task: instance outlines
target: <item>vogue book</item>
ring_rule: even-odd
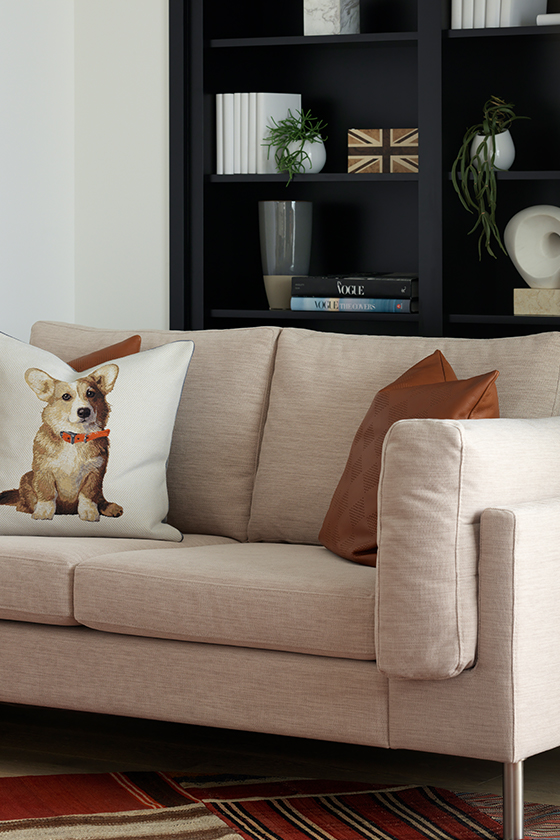
[[[413,313],[418,312],[418,301],[409,299],[367,298],[350,298],[306,296],[292,296],[291,301],[291,310],[297,311],[338,312],[401,313]]]
[[[416,274],[398,273],[369,274],[310,276],[296,276],[292,278],[292,293],[294,297],[307,296],[344,298],[348,297],[365,298],[418,298],[418,278]]]

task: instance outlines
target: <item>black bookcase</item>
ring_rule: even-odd
[[[513,287],[525,285],[506,256],[478,258],[475,238],[466,236],[472,223],[453,191],[448,173],[466,126],[478,121],[482,104],[492,93],[506,98],[532,119],[513,124],[517,156],[512,171],[499,175],[499,222],[502,227],[515,212],[534,203],[560,204],[560,27],[449,31],[449,3],[438,0],[361,0],[361,35],[304,38],[302,0],[282,0],[281,4],[250,0],[169,0],[170,51],[171,327],[193,329],[279,324],[333,331],[406,335],[504,335],[558,328],[560,319],[513,317]],[[419,272],[420,312],[414,315],[344,315],[269,311],[265,297],[259,251],[257,201],[286,198],[312,200],[314,209],[311,273],[379,270]],[[284,175],[215,175],[215,94],[228,90],[301,91],[303,106],[328,123],[327,162],[321,174],[297,176],[288,187]],[[420,127],[420,173],[399,175],[347,175],[347,128]]]
[[[560,30],[558,26],[536,26],[503,29],[445,31],[443,39],[443,79],[442,98],[444,115],[443,161],[446,172],[443,197],[444,328],[453,335],[508,335],[560,329],[560,318],[513,316],[513,287],[527,287],[507,256],[500,253],[495,260],[485,255],[479,262],[474,236],[466,237],[472,224],[471,217],[460,207],[448,174],[465,126],[478,122],[481,103],[491,95],[495,94],[515,103],[517,113],[531,118],[515,121],[511,130],[516,149],[516,159],[510,171],[498,174],[498,224],[502,232],[511,217],[525,207],[541,204],[560,205]],[[453,80],[461,77],[459,97]],[[549,11],[556,11],[553,2],[549,0]]]

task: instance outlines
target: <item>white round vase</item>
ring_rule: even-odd
[[[304,141],[303,150],[310,158],[304,157],[302,161],[303,169],[304,173],[318,174],[323,168],[326,161],[326,151],[323,140],[319,139],[312,141]],[[288,151],[291,153],[301,148],[301,141],[294,141],[287,146]]]
[[[488,152],[491,157],[495,148],[495,156],[493,168],[499,170],[508,170],[514,162],[515,156],[515,149],[512,137],[510,131],[506,130],[493,138],[489,138],[488,143]],[[476,135],[473,140],[471,146],[471,159],[475,157],[478,149],[484,139],[484,135]],[[487,159],[485,154],[484,159]]]

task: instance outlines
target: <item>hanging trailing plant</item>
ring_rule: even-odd
[[[466,132],[451,171],[452,182],[462,204],[467,211],[476,215],[476,221],[469,234],[480,229],[478,244],[479,259],[481,259],[483,245],[492,257],[497,258],[491,246],[493,238],[503,252],[507,254],[496,222],[497,184],[496,172],[500,169],[495,165],[496,155],[496,147],[495,138],[507,130],[515,120],[529,118],[516,115],[513,103],[508,103],[493,95],[484,105],[482,122],[468,128]],[[474,140],[479,135],[482,139],[473,155],[471,148]]]
[[[312,164],[311,158],[306,147],[307,143],[321,142],[329,138],[321,136],[327,124],[313,117],[310,110],[306,112],[298,111],[294,117],[289,109],[288,116],[284,119],[277,122],[272,118],[273,126],[267,126],[268,134],[263,145],[268,147],[267,155],[269,160],[271,149],[274,149],[274,157],[278,172],[288,172],[288,185],[295,174],[306,172],[306,163]]]

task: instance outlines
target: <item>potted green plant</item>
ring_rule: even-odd
[[[476,221],[469,234],[480,228],[478,243],[479,260],[481,258],[483,245],[492,257],[496,257],[492,247],[492,238],[496,241],[503,252],[507,254],[496,222],[497,184],[496,171],[507,170],[513,162],[515,151],[509,130],[512,123],[518,119],[528,119],[515,114],[513,103],[508,103],[493,95],[484,105],[482,122],[468,128],[464,135],[462,143],[451,170],[452,183],[465,209],[477,216]]]
[[[327,124],[311,116],[311,112],[298,111],[294,117],[289,109],[288,116],[284,119],[277,122],[272,118],[273,126],[267,126],[268,134],[263,145],[268,146],[268,158],[272,148],[278,172],[288,172],[288,185],[295,174],[312,171],[314,173],[320,172],[324,165],[326,158],[326,154],[323,141],[329,138],[321,136]]]

